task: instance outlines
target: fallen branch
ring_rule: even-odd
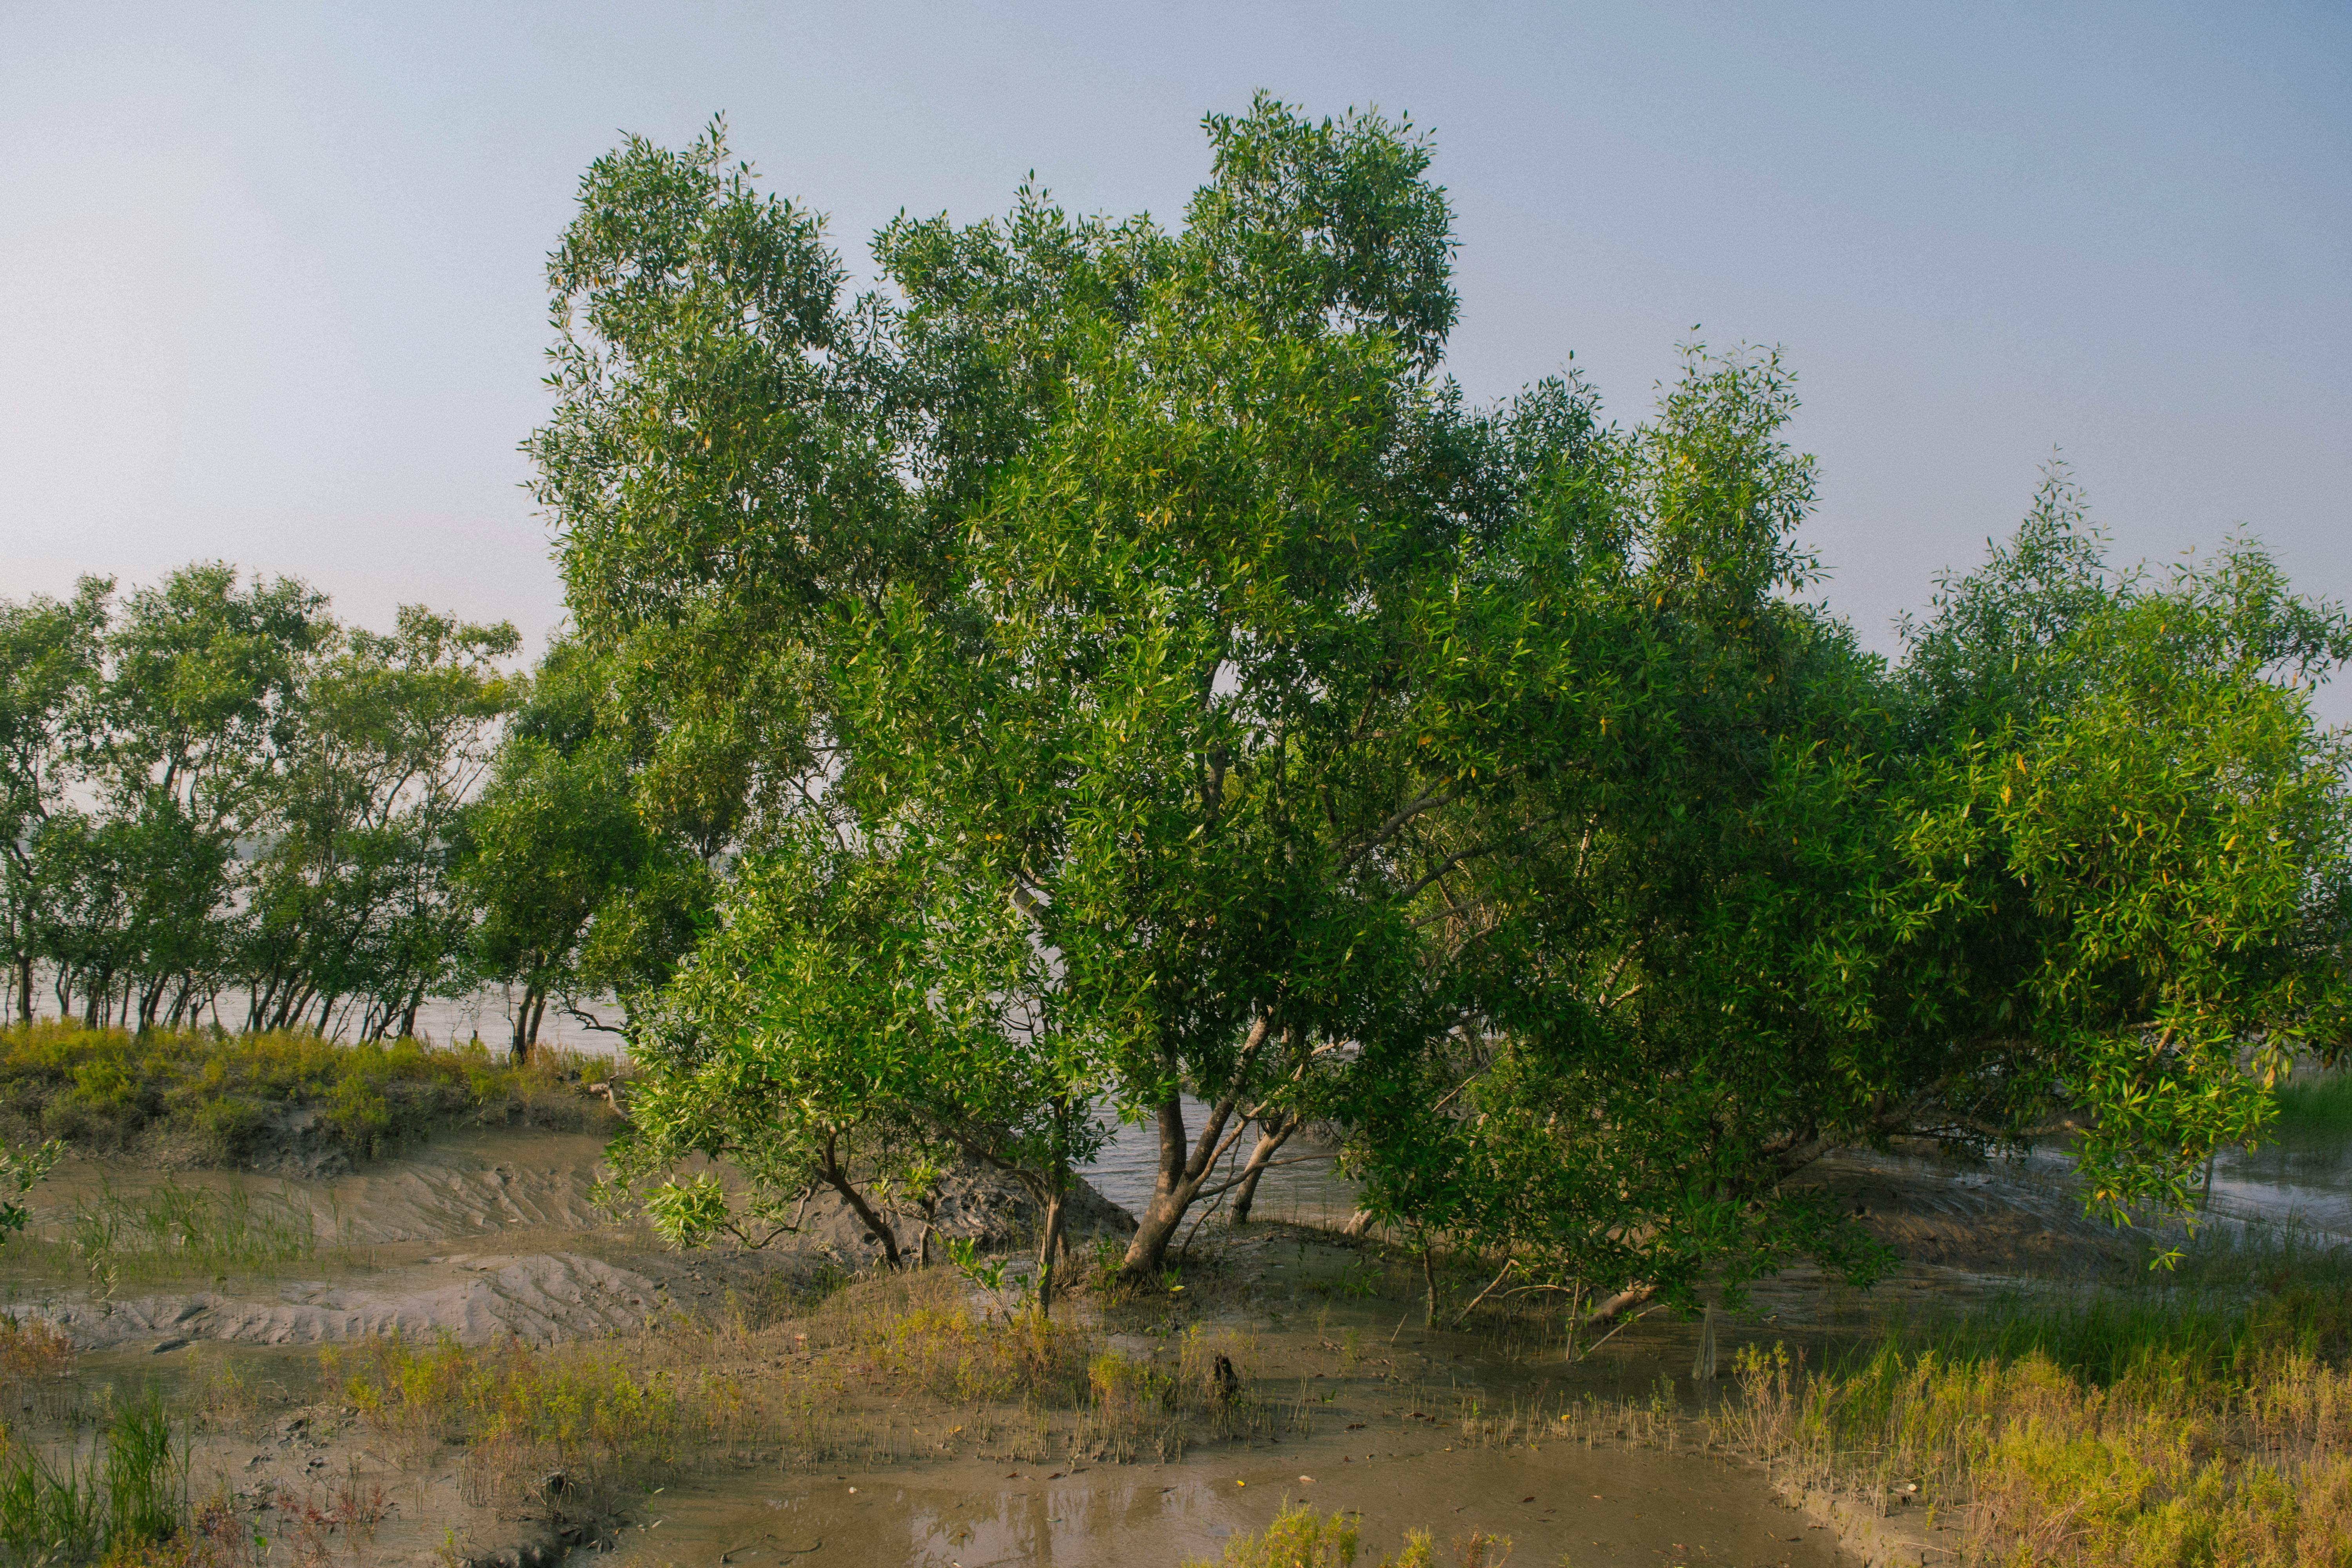
[[[1503,1279],[1517,1265],[1517,1258],[1507,1258],[1503,1268],[1486,1288],[1471,1300],[1454,1318],[1453,1326],[1458,1329],[1465,1322],[1470,1313],[1490,1295],[1501,1284]]]
[[[1573,1356],[1574,1362],[1580,1363],[1615,1334],[1648,1315],[1648,1310],[1634,1314],[1618,1324],[1608,1332]]]

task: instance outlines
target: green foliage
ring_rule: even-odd
[[[2345,1047],[2352,998],[2339,954],[2352,897],[2346,740],[2312,721],[2311,684],[2352,654],[2352,626],[2340,608],[2296,599],[2268,556],[2242,542],[2156,581],[2105,574],[2071,490],[2054,475],[2016,542],[1973,576],[1945,584],[1934,620],[1914,631],[1910,678],[1921,756],[1884,803],[1895,875],[1862,882],[1867,934],[1835,954],[1866,1024],[1885,1031],[1956,1139],[2011,1139],[2062,1118],[2079,1130],[2078,1156],[2101,1204],[2183,1207],[2211,1149],[2257,1137],[2270,1112],[2270,1089],[2301,1051],[2330,1060]]]
[[[643,807],[641,745],[614,724],[604,669],[575,642],[562,641],[543,658],[496,754],[487,785],[468,806],[457,856],[457,877],[473,922],[466,939],[465,973],[473,979],[504,984],[520,990],[511,1044],[518,1056],[534,1045],[548,1005],[576,1005],[583,997],[613,994],[634,1019],[639,999],[661,984],[693,944],[709,899],[709,869],[674,832],[662,830]]]
[[[669,1245],[682,1250],[701,1247],[735,1227],[726,1194],[717,1177],[706,1173],[683,1182],[673,1177],[658,1184],[645,1197],[645,1214],[657,1235]]]
[[[243,1036],[205,1031],[131,1033],[45,1023],[0,1029],[0,1116],[19,1126],[45,1128],[63,1142],[104,1151],[159,1138],[215,1164],[246,1164],[260,1151],[259,1142],[289,1111],[317,1109],[331,1142],[362,1159],[464,1116],[488,1113],[504,1119],[511,1107],[541,1124],[572,1127],[610,1125],[610,1109],[579,1094],[572,1064],[556,1058],[522,1068],[494,1060],[479,1046],[435,1047],[412,1039],[348,1045],[291,1032]]]
[[[1803,1256],[1866,1282],[1891,1257],[1787,1179],[1829,1149],[1912,1134],[1992,1149],[2071,1128],[2098,1203],[2181,1206],[2212,1148],[2259,1132],[2277,1071],[2297,1051],[2333,1060],[2346,1041],[2347,754],[2310,717],[2309,687],[2352,654],[2342,609],[2302,601],[2250,543],[2158,579],[2110,572],[2071,489],[2054,479],[2016,540],[1941,592],[1893,669],[1801,594],[1821,572],[1801,538],[1815,471],[1787,442],[1795,378],[1776,353],[1693,348],[1650,420],[1615,428],[1573,377],[1474,410],[1437,372],[1454,318],[1452,212],[1418,132],[1368,113],[1317,121],[1264,97],[1206,123],[1212,163],[1180,226],[1071,216],[1029,187],[1000,219],[898,218],[874,240],[887,292],[855,299],[814,216],[762,193],[717,127],[681,153],[634,140],[592,166],[551,267],[559,407],[532,444],[597,704],[646,829],[725,864],[698,941],[642,990],[638,1174],[696,1151],[736,1160],[771,1215],[816,1184],[881,1190],[951,1145],[1056,1191],[1109,1107],[1159,1132],[1160,1177],[1125,1264],[1145,1279],[1249,1119],[1337,1121],[1376,1215],[1573,1291],[1646,1284],[1685,1304]]]
[[[1321,1514],[1308,1504],[1286,1504],[1275,1521],[1261,1534],[1234,1534],[1218,1560],[1189,1559],[1185,1568],[1353,1568],[1360,1548],[1360,1529],[1345,1513]],[[1377,1568],[1427,1568],[1435,1562],[1433,1539],[1426,1530],[1409,1530],[1401,1553],[1381,1558]],[[1484,1563],[1497,1545],[1507,1555],[1508,1542],[1474,1534],[1459,1556],[1464,1563]]]
[[[63,1145],[52,1140],[31,1149],[21,1149],[0,1142],[0,1243],[24,1229],[29,1219],[29,1210],[24,1200],[63,1155]]]
[[[188,1521],[187,1450],[174,1440],[160,1404],[152,1400],[119,1411],[108,1425],[100,1449],[87,1455],[69,1453],[52,1458],[31,1447],[13,1447],[0,1455],[0,1548],[14,1563],[86,1563],[119,1554],[126,1560],[141,1547],[170,1537]]]
[[[390,635],[339,625],[321,596],[296,579],[250,579],[224,563],[205,562],[116,600],[110,582],[85,580],[71,601],[0,605],[0,917],[12,973],[7,997],[18,1020],[34,1016],[36,970],[47,970],[60,1015],[145,1026],[193,1024],[231,989],[242,994],[248,1028],[338,1025],[367,1040],[411,1032],[423,997],[456,988],[467,917],[455,892],[450,866],[461,809],[479,782],[492,733],[511,696],[498,665],[520,646],[511,626],[476,626],[405,605]]]

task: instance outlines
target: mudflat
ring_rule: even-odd
[[[178,1415],[189,1439],[189,1492],[215,1528],[349,1563],[551,1562],[587,1550],[612,1563],[1178,1563],[1300,1501],[1355,1515],[1375,1557],[1411,1531],[1508,1537],[1517,1562],[1830,1563],[1862,1561],[1828,1518],[1792,1508],[1763,1469],[1710,1441],[1706,1419],[1725,1386],[1692,1379],[1696,1326],[1654,1311],[1598,1346],[1570,1344],[1543,1300],[1433,1327],[1414,1261],[1311,1223],[1203,1226],[1165,1291],[1059,1301],[1054,1335],[1007,1356],[1013,1304],[948,1268],[887,1280],[834,1215],[795,1245],[679,1255],[592,1201],[602,1141],[590,1134],[475,1128],[339,1176],[299,1179],[70,1160],[36,1192],[32,1228],[0,1258],[0,1287],[14,1311],[71,1337],[73,1366],[16,1375],[5,1389],[21,1437],[86,1453],[108,1411],[151,1395]],[[1910,1258],[1895,1278],[1864,1294],[1797,1270],[1761,1284],[1749,1311],[1723,1320],[1717,1355],[1777,1343],[1818,1359],[1876,1321],[2050,1276],[2129,1266],[2130,1239],[2085,1216],[2062,1159],[1967,1164],[1914,1152],[1829,1161],[1816,1177]],[[653,1436],[593,1431],[600,1400],[623,1385],[669,1412]],[[2327,1184],[2315,1173],[2241,1170],[2222,1188],[2242,1205]],[[1874,1558],[1892,1541],[1931,1552],[1951,1528],[1897,1513],[1869,1532]],[[560,1397],[586,1402],[578,1430],[520,1429]],[[972,1199],[971,1229],[1007,1241],[1019,1219]],[[402,1378],[445,1385],[405,1405]]]

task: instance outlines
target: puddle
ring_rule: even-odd
[[[1263,1531],[1288,1500],[1357,1515],[1368,1563],[1399,1548],[1408,1529],[1428,1528],[1442,1544],[1473,1530],[1510,1537],[1513,1562],[1591,1565],[1685,1561],[1822,1567],[1845,1562],[1828,1533],[1770,1499],[1760,1471],[1709,1458],[1558,1446],[1526,1453],[1442,1452],[1378,1459],[1317,1443],[1275,1457],[1206,1458],[1177,1466],[1087,1469],[1053,1480],[961,1467],[919,1476],[841,1472],[822,1480],[748,1479],[721,1491],[677,1489],[651,1500],[604,1561],[634,1568],[672,1563],[905,1563],[910,1568],[1010,1568],[1010,1564],[1097,1568],[1178,1564],[1190,1556],[1216,1560],[1233,1532]]]

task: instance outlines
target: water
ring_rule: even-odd
[[[512,1037],[512,1016],[520,997],[509,987],[491,985],[461,998],[430,998],[418,1009],[416,1033],[435,1044],[462,1043],[477,1036],[491,1049],[503,1048]],[[568,1015],[551,1003],[540,1022],[539,1043],[585,1054],[616,1058],[621,1048],[621,1037],[593,1026],[618,1024],[621,1012],[616,1003],[599,998],[580,1009],[586,1020]],[[231,1029],[242,1027],[247,1005],[247,993],[233,988],[223,992],[198,1022],[207,1025],[215,1021]],[[36,994],[35,1018],[55,1018],[54,997],[44,990]],[[353,1020],[339,1009],[331,1036],[348,1039],[353,1036]]]
[[[1304,1133],[1293,1137],[1276,1159],[1299,1163],[1272,1165],[1262,1179],[1253,1211],[1254,1217],[1328,1224],[1345,1219],[1356,1207],[1358,1184],[1339,1173],[1333,1153],[1307,1142]],[[1082,1173],[1096,1189],[1131,1214],[1139,1214],[1150,1199],[1157,1179],[1160,1144],[1155,1122],[1118,1124],[1109,1142]],[[1221,1165],[1221,1172],[1238,1172],[1255,1143],[1253,1129],[1237,1140]],[[1211,1108],[1188,1094],[1182,1098],[1188,1136],[1196,1139]],[[1213,1188],[1223,1178],[1219,1175],[1206,1184]]]

